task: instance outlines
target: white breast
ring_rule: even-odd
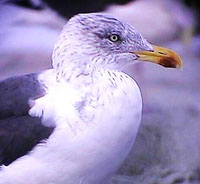
[[[60,102],[51,100],[51,93],[43,98],[42,103],[48,100],[48,104],[51,103],[51,111],[56,121],[56,129],[45,144],[38,146],[28,156],[20,158],[8,167],[3,169],[0,174],[0,184],[12,184],[17,183],[24,184],[28,182],[30,184],[99,184],[107,180],[113,172],[115,172],[126,157],[130,150],[134,142],[141,119],[142,102],[140,92],[138,86],[131,78],[124,74],[119,72],[111,73],[107,72],[95,77],[101,82],[87,88],[93,92],[90,93],[86,90],[76,96],[69,102],[62,101],[63,104],[66,103],[66,112],[70,107],[70,113],[63,114],[59,114],[56,109]],[[80,104],[80,99],[86,100]],[[63,94],[63,99],[66,99],[64,92]],[[58,98],[61,99],[61,93]],[[99,80],[100,75],[102,80]]]

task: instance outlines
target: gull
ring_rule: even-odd
[[[43,72],[8,78],[0,83],[0,184],[99,184],[106,183],[124,160],[131,149],[141,122],[142,112],[142,99],[139,87],[135,81],[123,71],[124,67],[140,61],[147,61],[159,64],[166,67],[180,68],[182,64],[179,55],[169,49],[153,45],[147,42],[132,26],[109,15],[97,13],[79,14],[71,18],[64,27],[55,45],[52,56],[52,68]]]

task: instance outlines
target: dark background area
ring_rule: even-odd
[[[78,13],[82,13],[97,12],[102,11],[106,8],[105,7],[111,4],[118,4],[122,5],[131,2],[131,0],[81,0],[43,0],[39,2],[41,3],[34,3],[34,1],[26,0],[8,0],[8,2],[16,4],[23,7],[36,9],[40,10],[44,8],[44,4],[46,4],[50,7],[56,11],[61,15],[68,18]],[[196,0],[179,0],[181,1],[187,6],[193,10],[194,10],[198,20],[197,25],[196,32],[200,33],[200,1]],[[133,0],[136,1],[138,0]]]

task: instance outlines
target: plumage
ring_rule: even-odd
[[[70,19],[64,28],[55,45],[53,52],[52,59],[53,69],[48,70],[38,74],[34,74],[17,78],[9,79],[0,83],[0,92],[4,106],[0,105],[2,110],[0,132],[3,132],[10,125],[15,126],[15,124],[20,123],[16,130],[10,131],[15,133],[21,126],[28,129],[23,135],[28,134],[28,139],[35,142],[27,146],[26,150],[19,156],[12,159],[1,167],[0,176],[0,184],[13,184],[18,183],[23,184],[27,183],[27,178],[29,184],[97,184],[106,183],[127,156],[134,142],[141,121],[142,103],[141,93],[137,84],[131,77],[124,73],[122,68],[126,65],[131,64],[138,60],[145,60],[154,62],[167,67],[181,67],[181,62],[180,57],[170,50],[156,47],[148,43],[133,27],[110,16],[103,14],[80,14]],[[12,151],[17,152],[16,145],[20,134],[12,138],[13,144],[9,144],[10,135],[7,135],[8,130],[4,135],[3,144],[3,152],[9,145],[9,155]],[[33,129],[29,126],[38,128],[39,133]],[[7,96],[5,93],[6,89],[8,92]]]
[[[28,75],[10,78],[0,83],[0,165],[8,165],[18,158],[28,153],[28,151],[31,151],[33,147],[41,141],[47,139],[53,130],[53,128],[47,127],[41,124],[41,118],[32,117],[27,114],[30,108],[28,102],[30,99],[34,99],[44,95],[44,90],[38,83],[36,74],[30,74]]]

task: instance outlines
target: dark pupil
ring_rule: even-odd
[[[115,42],[119,40],[119,36],[117,35],[111,35],[110,38],[111,41]]]

